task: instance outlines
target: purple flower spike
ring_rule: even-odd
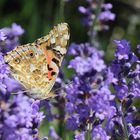
[[[96,72],[101,72],[106,67],[103,60],[101,58],[103,54],[103,52],[102,51],[98,51],[94,48],[91,48],[91,45],[87,43],[88,44],[82,44],[78,46],[79,45],[73,44],[70,46],[70,54],[77,55],[79,54],[80,56],[75,57],[73,60],[71,60],[69,65],[68,68],[72,68],[75,69],[78,74],[82,75],[93,70],[98,71]]]
[[[103,129],[102,129],[101,125],[97,125],[99,126],[94,127],[92,131],[92,139],[94,140],[98,139],[103,140],[110,140],[111,137],[107,135],[105,130]]]
[[[74,139],[75,140],[85,140],[85,132],[83,132],[81,133],[76,135]]]
[[[86,58],[88,59],[85,59],[81,57],[76,57],[75,59],[71,60],[70,64],[68,68],[74,68],[78,74],[79,73],[81,75],[82,75],[87,72],[91,70],[91,69],[90,65],[91,67],[90,60],[91,59]]]
[[[133,127],[132,124],[128,124],[129,126],[130,135],[132,138],[133,139],[139,139],[140,137],[140,126]]]
[[[58,136],[53,127],[50,127],[49,132],[49,137],[53,139],[54,140],[60,140],[62,139]]]
[[[4,33],[0,30],[0,41],[3,41],[7,38]]]
[[[20,27],[22,26],[15,24],[17,23],[13,23],[11,28],[6,27],[1,29],[0,30],[0,40],[2,40],[2,42],[0,42],[0,52],[4,53],[5,55],[5,53],[10,51],[15,48],[18,44],[18,36],[22,35],[24,32],[24,30]]]
[[[138,52],[140,55],[140,45],[137,45]]]
[[[85,7],[81,6],[80,5],[79,10],[80,12],[84,14],[86,14],[87,10]]]
[[[94,32],[102,30],[106,30],[109,29],[109,26],[105,24],[108,21],[114,21],[116,16],[115,14],[111,12],[112,7],[113,7],[111,3],[108,3],[101,5],[101,10],[100,12],[96,14],[96,11],[98,11],[99,5],[98,6],[98,1],[92,0],[86,0],[89,6],[85,7],[81,6],[80,5],[78,9],[80,13],[84,14],[84,18],[82,19],[82,23],[87,26],[91,27],[92,31],[91,29],[89,32],[91,36],[94,29]],[[93,29],[92,30],[92,25],[95,24],[94,26],[96,27]],[[94,20],[97,19],[97,21]]]
[[[129,56],[130,50],[129,42],[128,42],[125,40],[118,41],[116,40],[114,41],[117,46],[116,50],[115,55],[119,60],[123,60],[122,59],[126,60],[129,58],[128,54]]]
[[[39,127],[40,123],[44,117],[43,113],[39,111],[39,103],[41,103],[37,100],[35,101],[32,99],[23,94],[23,88],[20,83],[11,77],[10,72],[8,69],[8,67],[5,63],[3,59],[3,55],[8,51],[12,50],[18,43],[18,36],[22,34],[23,34],[24,30],[18,25],[14,23],[11,28],[4,28],[0,30],[0,81],[0,139],[5,140],[16,140],[14,139],[24,140],[28,139],[29,140],[39,140],[37,136],[38,130],[37,128]]]
[[[101,12],[98,18],[99,18],[99,20],[103,21],[107,21],[111,20],[114,21],[115,19],[115,14],[110,12],[111,11],[103,11],[105,12]]]
[[[19,36],[23,34],[24,33],[24,29],[22,29],[20,25],[18,25],[15,23],[13,23],[11,29],[12,32],[14,36]]]
[[[76,130],[78,127],[78,116],[75,115],[73,116],[72,117],[67,119],[66,125],[68,129],[72,130]]]
[[[111,7],[113,7],[111,3],[105,3],[107,4],[103,4],[103,8],[106,10],[109,10],[113,8]]]
[[[32,134],[34,129],[36,129],[41,121],[43,117],[42,116],[44,115],[38,113],[34,114],[32,114],[32,109],[31,104],[32,104],[31,100],[27,97],[23,95],[21,93],[16,96],[15,96],[11,99],[7,100],[7,102],[3,101],[1,101],[2,107],[0,111],[1,114],[0,119],[1,120],[0,125],[1,129],[0,130],[0,137],[1,135],[3,139],[6,140],[10,139],[13,140],[17,138],[26,139],[32,140],[33,139]]]

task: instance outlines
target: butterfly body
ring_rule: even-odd
[[[56,26],[50,31],[48,35],[38,39],[32,43],[27,44],[16,47],[15,49],[10,52],[4,57],[5,61],[9,66],[11,71],[12,71],[12,75],[16,80],[20,81],[23,86],[28,90],[29,90],[29,95],[34,98],[43,99],[53,96],[50,93],[50,92],[54,84],[59,71],[59,66],[60,68],[64,55],[66,54],[68,41],[69,39],[69,29],[67,23],[61,23]]]

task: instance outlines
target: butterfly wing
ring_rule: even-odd
[[[43,99],[47,98],[51,96],[50,91],[52,88],[54,84],[59,71],[59,67],[60,67],[65,54],[66,54],[69,37],[70,37],[69,32],[68,24],[66,23],[61,23],[56,26],[50,31],[48,35],[38,39],[35,42],[20,46],[19,46],[10,52],[5,56],[5,62],[8,63],[12,72],[13,77],[22,83],[25,88],[30,90],[29,91],[30,95],[35,98]]]

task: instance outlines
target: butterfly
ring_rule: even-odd
[[[51,90],[55,82],[63,59],[67,51],[68,42],[70,37],[69,27],[67,23],[60,23],[51,30],[48,35],[47,35],[36,40],[32,43],[29,43],[25,45],[18,46],[14,49],[6,54],[4,57],[5,63],[8,64],[11,71],[11,75],[23,85],[29,92],[28,95],[36,99],[44,99],[54,96],[51,94]]]

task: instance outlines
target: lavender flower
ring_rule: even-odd
[[[111,93],[108,88],[109,87],[103,87],[99,89],[100,90],[96,92],[96,95],[92,96],[92,98],[88,100],[90,100],[91,108],[94,110],[96,110],[95,116],[98,118],[100,118],[102,120],[107,119],[108,117],[108,119],[112,118],[115,114],[116,109],[115,108],[114,106],[111,106],[110,101],[111,101],[116,97],[113,95],[111,95]]]
[[[98,52],[95,48],[91,48],[90,44],[86,43],[88,44],[79,44],[81,45],[72,44],[69,50],[69,54],[77,55],[81,55],[74,58],[74,59],[70,61],[70,63],[68,67],[70,68],[74,68],[76,70],[77,74],[83,75],[84,73],[92,71],[93,69],[97,71],[98,72],[100,72],[106,67],[103,60],[102,61],[101,57],[103,54],[103,52],[101,51]]]
[[[53,127],[50,127],[49,130],[49,135],[48,136],[54,140],[60,140],[62,139],[58,136]]]
[[[115,59],[112,63],[111,66],[111,70],[114,74],[114,75],[118,81],[115,85],[114,83],[114,89],[117,91],[116,94],[119,98],[123,99],[131,94],[136,93],[134,96],[138,96],[138,92],[136,92],[136,87],[135,89],[131,87],[138,86],[139,84],[139,80],[138,75],[140,72],[139,66],[137,65],[133,70],[131,66],[135,64],[135,63],[139,63],[139,61],[136,55],[132,52],[130,50],[129,42],[125,41],[127,40],[122,40],[120,41],[115,41],[115,42],[117,46],[115,54]],[[127,80],[129,79],[130,79],[128,83]],[[135,92],[133,91],[134,89],[135,91]]]
[[[44,107],[46,113],[45,116],[48,121],[53,121],[56,117],[56,116],[52,111],[53,106],[50,101],[46,100],[42,100],[40,104],[41,107]]]
[[[117,41],[116,39],[115,42],[117,46],[115,54],[115,58],[116,56],[118,60],[123,60],[121,59],[127,60],[129,56],[128,56],[130,52],[130,49],[129,42],[128,42],[125,40]]]
[[[140,53],[140,45],[137,45],[138,53]]]
[[[75,74],[68,80],[72,81],[71,84],[65,85],[64,81],[60,78],[65,78],[62,74],[57,80],[57,84],[63,88],[59,92],[65,93],[65,97],[60,93],[54,102],[46,101],[48,100],[41,101],[32,99],[22,93],[22,86],[10,76],[10,72],[3,60],[3,55],[8,51],[15,47],[18,43],[18,36],[24,32],[20,26],[13,24],[11,28],[5,28],[0,30],[0,45],[1,49],[0,58],[0,139],[11,140],[17,139],[26,140],[24,139],[35,140],[39,140],[38,133],[38,128],[42,120],[46,117],[50,121],[57,119],[62,122],[66,122],[66,127],[74,133],[74,140],[85,140],[89,136],[93,140],[99,139],[104,140],[108,140],[113,138],[118,139],[140,139],[140,132],[139,121],[137,117],[138,113],[137,107],[135,107],[135,99],[140,98],[140,80],[139,76],[140,72],[139,59],[131,50],[129,42],[125,40],[115,40],[116,49],[113,60],[110,65],[106,65],[103,59],[104,52],[98,50],[92,45],[88,43],[80,44],[72,44],[69,49],[69,55],[73,55],[73,59],[69,63],[68,68],[75,70]],[[102,10],[98,15],[97,20],[102,21],[114,20],[114,16],[110,11],[112,4],[106,4],[101,6]],[[96,3],[91,0],[86,0],[90,5],[88,9],[83,7],[79,8],[82,13],[88,15],[90,26],[94,23],[90,16],[93,15],[93,9],[90,7],[92,4],[92,8],[96,8]],[[42,140],[46,140],[49,138],[56,140],[61,140],[60,136],[56,133],[54,128],[50,126],[49,135]],[[54,114],[52,110],[55,106],[62,113],[58,114]],[[40,112],[40,107],[44,106],[45,113]],[[138,52],[140,47],[138,45]]]
[[[22,92],[17,92],[17,90],[19,91],[21,88],[20,84],[16,81],[13,79],[9,77],[9,72],[6,65],[3,60],[1,54],[0,65],[0,83],[1,81],[0,88],[0,133],[0,138],[3,139],[7,140],[10,139],[12,140],[17,139],[17,138],[22,140],[26,139],[33,140],[33,138],[32,136],[34,131],[39,125],[43,118],[44,118],[43,113],[39,112],[38,102],[33,102],[35,101],[31,100],[26,96],[22,94]],[[13,92],[19,94],[16,96],[11,97],[10,92]]]
[[[12,140],[17,139],[17,138],[22,140],[26,139],[33,140],[33,137],[34,131],[38,126],[44,117],[42,112],[39,113],[34,106],[31,105],[36,103],[34,102],[27,97],[23,95],[21,94],[23,93],[19,93],[17,96],[13,96],[13,98],[8,97],[7,95],[3,96],[1,96],[1,100],[0,102],[1,106],[0,113],[0,135],[1,139],[5,139],[6,140],[10,139]]]
[[[75,139],[81,137],[81,139],[84,138],[84,134],[86,135],[87,131],[92,131],[88,129],[88,125],[95,126],[93,125],[99,124],[101,125],[104,120],[109,120],[114,117],[114,116],[116,112],[116,108],[110,103],[114,100],[115,96],[110,93],[109,86],[110,82],[108,82],[108,76],[103,76],[106,72],[106,66],[102,58],[103,54],[103,52],[98,50],[94,48],[89,44],[84,43],[86,44],[72,44],[70,47],[69,54],[71,54],[75,56],[76,57],[72,59],[69,64],[69,68],[71,68],[75,69],[77,76],[76,76],[72,78],[73,82],[73,83],[66,87],[66,102],[65,107],[67,122],[66,121],[67,128],[71,130],[75,130],[80,129],[82,132],[82,134],[78,136],[75,136]],[[109,81],[113,81],[113,75],[111,80]],[[79,69],[78,66],[82,66]],[[104,135],[105,138],[106,131]],[[108,71],[111,73],[109,70]]]
[[[94,29],[97,30],[107,29],[110,28],[106,25],[108,24],[104,24],[108,21],[114,21],[115,17],[115,14],[111,12],[112,6],[112,4],[111,3],[101,4],[100,3],[100,2],[92,0],[87,0],[87,2],[89,5],[88,7],[80,6],[79,7],[79,12],[85,15],[85,17],[84,17],[82,22],[83,24],[91,27],[94,23],[95,27]],[[102,10],[99,10],[100,9]]]
[[[65,103],[66,121],[67,128],[73,131],[80,130],[79,135],[75,135],[75,139],[82,139],[86,138],[87,133],[90,133],[91,139],[102,139],[106,140],[110,139],[113,133],[116,138],[120,137],[139,138],[139,127],[135,126],[133,122],[138,122],[134,116],[134,111],[136,114],[137,110],[136,107],[132,105],[134,99],[139,97],[139,90],[140,84],[139,76],[140,70],[138,57],[132,52],[131,52],[129,43],[125,40],[121,40],[119,41],[115,41],[116,47],[115,58],[109,66],[106,66],[102,58],[104,53],[94,48],[89,44],[72,44],[69,50],[69,54],[75,57],[69,62],[69,68],[73,68],[77,74],[72,79],[73,83],[66,87],[65,91],[66,91]],[[114,89],[114,94],[110,88],[112,85]],[[127,133],[129,134],[127,137]],[[120,103],[117,102],[120,101]]]
[[[140,126],[133,127],[131,123],[129,125],[128,123],[130,134],[131,139],[136,139],[140,138]]]
[[[15,91],[18,91],[18,89],[21,89],[21,85],[15,80],[9,77],[10,71],[9,73],[8,67],[4,62],[2,53],[0,53],[0,90],[1,94],[4,94]]]
[[[113,7],[111,3],[105,3],[107,4],[103,4],[102,8],[103,8],[102,12],[100,13],[98,17],[100,21],[104,21],[102,22],[111,20],[114,21],[115,19],[115,14],[110,11],[112,8]]]
[[[106,131],[103,129],[102,129],[101,125],[97,125],[99,126],[94,127],[92,131],[92,140],[100,139],[101,140],[108,140],[112,137],[108,136],[107,137]]]
[[[0,41],[4,41],[6,38],[5,34],[1,31],[0,32]]]
[[[83,132],[81,133],[76,135],[74,139],[75,140],[85,140],[85,133]]]
[[[122,103],[118,106],[116,106],[118,111],[117,114],[116,118],[115,116],[116,121],[113,121],[116,123],[117,120],[117,124],[122,130],[125,126],[127,130],[123,130],[125,134],[128,133],[130,138],[133,137],[134,139],[139,138],[139,129],[136,125],[136,127],[133,126],[135,121],[137,121],[134,116],[134,111],[137,115],[137,110],[132,104],[135,98],[140,97],[139,94],[139,82],[140,84],[139,75],[140,71],[138,63],[139,63],[138,57],[132,52],[131,53],[129,42],[125,40],[121,40],[119,41],[115,41],[116,47],[115,58],[111,65],[111,70],[117,80],[117,82],[113,84],[113,85],[115,92],[116,99],[119,99],[121,102]],[[122,118],[121,120],[117,118]],[[117,131],[119,132],[120,131],[121,133],[121,130]]]
[[[18,38],[16,38],[24,32],[22,28],[18,25],[14,24],[13,23],[11,28],[4,28],[0,30],[0,46],[1,50],[0,57],[0,139],[9,140],[13,140],[17,139],[24,140],[26,139],[31,140],[38,139],[37,133],[37,129],[44,116],[42,112],[39,112],[39,107],[40,103],[39,101],[35,101],[31,99],[22,93],[22,86],[16,80],[12,79],[10,75],[10,71],[8,70],[8,66],[4,63],[3,56],[5,52],[9,51],[14,48],[17,44],[18,42]],[[12,93],[16,94],[17,95],[12,95]]]
[[[11,28],[6,27],[1,29],[0,30],[0,51],[3,53],[5,53],[12,50],[13,49],[17,46],[19,42],[18,41],[18,37],[24,33],[24,30],[20,27],[22,26],[15,24],[17,23],[13,23],[11,27]]]

